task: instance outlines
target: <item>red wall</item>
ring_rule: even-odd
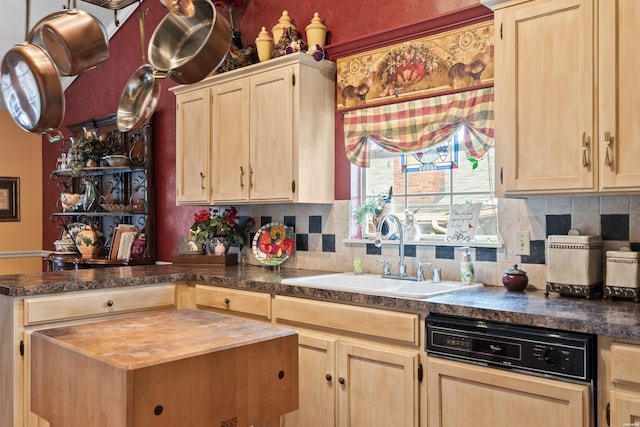
[[[245,44],[252,44],[262,26],[271,29],[277,22],[283,10],[287,10],[301,31],[309,23],[314,12],[318,12],[329,28],[329,45],[338,45],[396,28],[431,19],[438,16],[479,4],[480,0],[406,0],[394,2],[383,0],[354,1],[334,0],[318,0],[314,2],[302,2],[295,0],[246,0],[245,9],[234,15]],[[109,48],[110,58],[108,62],[79,76],[66,91],[66,111],[62,130],[69,134],[66,125],[115,112],[123,89],[130,76],[142,62],[140,47],[138,19],[136,11],[111,40]],[[176,207],[175,201],[175,96],[166,89],[176,85],[170,79],[162,81],[162,92],[155,118],[155,169],[158,243],[157,251],[158,259],[168,261],[176,251],[178,236],[184,233],[192,223],[193,207]],[[43,142],[43,249],[53,249],[52,242],[58,238],[60,232],[50,221],[51,213],[55,211],[55,204],[60,192],[49,178],[49,172],[55,168],[56,160],[60,153],[60,145]],[[349,165],[344,156],[340,156],[341,145],[337,143],[336,170],[336,199],[349,199]],[[150,9],[146,18],[146,43],[166,12],[159,1],[153,0],[142,3],[142,7]],[[327,49],[331,55],[331,46]]]

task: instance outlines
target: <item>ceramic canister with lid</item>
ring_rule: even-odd
[[[624,296],[628,295],[633,296],[638,294],[637,288],[640,288],[640,252],[636,252],[628,250],[621,250],[617,251],[606,251],[606,269],[605,278],[606,294],[614,296]]]
[[[603,279],[602,266],[603,262],[602,253],[602,241],[601,236],[589,235],[549,235],[548,243],[547,289],[551,288],[560,289],[560,293],[591,294],[594,288],[601,292]]]

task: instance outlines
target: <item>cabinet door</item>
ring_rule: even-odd
[[[339,374],[337,387],[339,407],[338,412],[339,420],[338,425],[342,427],[355,426],[388,426],[409,427],[418,425],[418,381],[417,376],[418,352],[345,341],[340,341],[338,351]]]
[[[592,416],[589,386],[536,377],[440,359],[428,358],[427,367],[427,413],[430,427],[467,426],[465,425],[503,427],[529,427],[552,426],[581,427],[590,426]]]
[[[293,77],[293,68],[289,66],[275,69],[251,76],[250,81],[250,150],[251,200],[256,201],[293,201],[293,153],[294,149],[292,120],[297,120],[297,115],[293,115],[293,98],[294,94]]]
[[[640,393],[627,393],[619,391],[611,391],[610,395],[611,401],[611,426],[633,426],[640,425]]]
[[[213,202],[218,203],[235,203],[248,201],[251,182],[249,159],[249,127],[245,122],[249,116],[249,108],[250,102],[248,80],[243,78],[213,86],[212,92],[212,115],[211,119],[212,145],[212,176]]]
[[[609,0],[599,2],[599,133],[597,137],[600,150],[600,184],[602,190],[619,191],[633,189],[640,189],[640,126],[640,105],[637,100],[637,71],[640,66],[640,49],[636,41],[640,39],[640,5],[637,0]]]
[[[299,409],[283,416],[281,427],[333,427],[336,423],[336,401],[335,388],[337,384],[336,358],[336,339],[325,336],[311,334],[303,331],[299,331],[298,340],[299,374]]]
[[[498,183],[502,182],[504,192],[516,194],[557,193],[596,190],[597,153],[594,147],[593,122],[594,117],[593,24],[593,0],[557,0],[552,1],[535,1],[496,12],[496,66],[495,79],[496,101],[496,139]]]
[[[209,169],[210,161],[210,92],[208,88],[182,94],[176,96],[176,201],[178,205],[201,204],[209,203],[211,195]]]

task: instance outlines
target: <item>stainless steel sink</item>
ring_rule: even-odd
[[[483,284],[476,284],[466,285],[460,282],[450,281],[442,281],[436,284],[429,280],[419,282],[388,278],[384,278],[379,275],[369,274],[339,273],[327,274],[287,279],[283,279],[281,283],[287,285],[310,287],[323,289],[363,293],[367,294],[391,296],[414,298],[425,298],[434,295],[481,287]]]

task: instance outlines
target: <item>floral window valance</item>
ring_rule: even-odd
[[[398,103],[355,110],[344,113],[344,131],[346,156],[354,164],[361,167],[369,167],[370,144],[374,143],[391,152],[402,153],[416,152],[437,144],[448,138],[462,125],[466,128],[463,144],[468,157],[480,159],[493,144],[494,138],[493,87]]]

